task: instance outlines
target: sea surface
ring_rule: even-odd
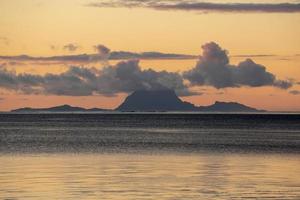
[[[186,199],[190,200],[203,199],[300,199],[300,114],[245,114],[171,113],[101,113],[45,114],[14,114],[0,114],[0,199],[7,200],[70,199],[142,199],[169,200]]]

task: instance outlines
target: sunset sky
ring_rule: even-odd
[[[300,111],[300,1],[294,0],[191,0],[187,1],[169,0],[146,1],[133,0],[0,0],[0,112],[22,107],[46,107],[66,104],[85,107],[116,108],[128,94],[138,89],[156,89],[167,88],[174,89],[182,99],[198,105],[208,105],[218,101],[236,101],[256,108],[274,111]],[[116,56],[117,51],[125,51],[120,53]],[[146,54],[141,52],[152,52]]]

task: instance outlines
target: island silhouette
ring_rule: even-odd
[[[165,89],[163,90],[141,90],[135,91],[126,98],[123,103],[113,110],[103,109],[99,108],[95,108],[87,109],[79,107],[75,107],[68,105],[63,105],[54,107],[46,108],[28,108],[30,107],[15,109],[10,112],[104,112],[108,111],[123,112],[176,112],[176,111],[181,112],[263,112],[263,110],[259,110],[239,103],[233,102],[221,102],[217,101],[213,104],[208,106],[196,106],[188,102],[182,101],[176,94],[174,90]]]

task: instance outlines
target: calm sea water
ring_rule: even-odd
[[[0,199],[144,199],[275,199],[300,199],[300,115],[294,114],[169,114],[135,114],[0,114]]]

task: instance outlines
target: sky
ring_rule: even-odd
[[[203,1],[197,0],[182,1],[174,0],[129,0],[4,0],[0,0],[0,111],[6,111],[22,107],[46,107],[66,104],[85,107],[116,108],[130,92],[140,89],[174,89],[181,99],[197,105],[209,105],[216,101],[239,102],[256,108],[274,111],[300,111],[300,1],[294,0],[230,0],[226,1],[210,0]]]

